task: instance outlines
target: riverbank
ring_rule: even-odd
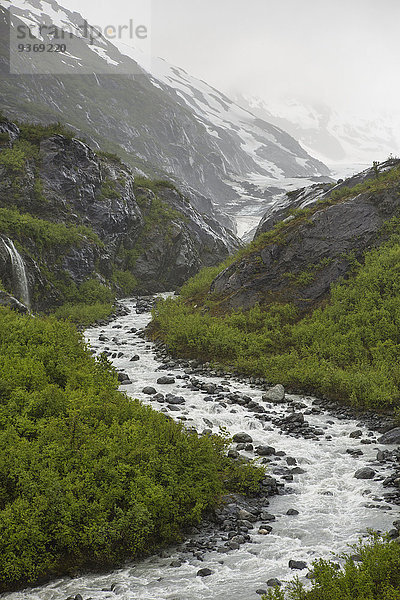
[[[235,441],[229,449],[247,459],[256,458],[276,481],[283,493],[268,498],[269,505],[258,515],[250,512],[258,507],[240,506],[237,498],[227,505],[219,524],[212,521],[191,532],[183,546],[173,547],[142,561],[131,562],[121,569],[102,574],[89,573],[73,579],[56,580],[46,586],[8,595],[6,600],[62,600],[80,593],[84,599],[103,600],[117,596],[124,600],[208,599],[225,600],[229,596],[238,600],[257,599],[257,590],[268,589],[267,582],[274,579],[285,581],[298,573],[303,581],[313,560],[319,557],[331,558],[331,551],[340,553],[372,527],[385,531],[391,530],[399,512],[394,493],[397,488],[382,483],[396,472],[395,448],[377,443],[381,433],[370,429],[358,419],[331,413],[314,398],[287,394],[282,405],[263,400],[265,382],[252,378],[239,379],[192,362],[185,364],[170,357],[145,339],[145,330],[150,320],[147,301],[122,301],[129,310],[128,314],[107,325],[92,328],[86,332],[87,340],[97,357],[105,351],[120,374],[129,377],[122,389],[145,404],[202,433],[207,430],[218,433],[223,426],[232,435],[246,433],[253,441]],[[245,526],[249,531],[238,531],[234,505],[254,515]],[[301,414],[305,419],[297,431],[287,429],[291,416]],[[353,477],[362,468],[373,469],[373,479],[364,480]],[[291,560],[305,562],[307,569],[293,570],[288,565]],[[161,377],[172,378],[174,383],[157,383]],[[196,573],[207,568],[213,573],[202,577]],[[145,394],[143,389],[153,387],[157,393]],[[360,438],[350,435],[361,430]],[[244,539],[232,540],[240,534]]]

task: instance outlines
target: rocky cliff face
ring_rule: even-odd
[[[5,289],[13,291],[12,261],[6,247],[7,239],[14,242],[25,264],[34,307],[43,308],[62,302],[61,288],[80,284],[89,278],[112,284],[124,294],[124,282],[138,281],[134,291],[153,292],[176,288],[202,267],[217,263],[240,246],[236,237],[210,217],[200,214],[180,192],[168,183],[135,178],[130,169],[115,156],[94,152],[88,145],[68,135],[54,134],[54,131],[21,126],[21,130],[13,123],[3,121],[0,125],[0,277]]]
[[[152,60],[152,72],[145,71],[138,63],[139,58],[129,46],[100,38],[91,44],[78,33],[84,17],[64,9],[53,0],[17,0],[11,4],[6,0],[0,2],[0,57],[0,102],[7,114],[13,118],[49,123],[60,120],[75,128],[76,132],[91,143],[117,153],[131,166],[152,175],[175,178],[217,204],[224,213],[244,194],[239,183],[255,175],[273,178],[327,175],[329,171],[325,165],[312,157],[287,133],[246,111],[209,85],[192,77],[188,73],[161,60]],[[76,32],[72,39],[68,39],[68,54],[52,56],[52,75],[41,74],[46,58],[28,54],[20,59],[31,62],[34,75],[9,75],[7,61],[9,46],[7,40],[9,12],[5,7],[11,8],[13,26],[45,24]],[[213,216],[215,208],[202,201],[202,212],[208,211]],[[43,31],[44,42],[49,41]],[[126,73],[142,73],[133,76]]]
[[[293,302],[303,311],[313,308],[326,298],[333,283],[350,273],[356,260],[361,260],[365,251],[378,244],[385,238],[385,224],[400,214],[400,160],[390,160],[374,169],[370,169],[328,190],[318,186],[298,192],[293,206],[301,209],[288,216],[290,205],[282,209],[280,213],[265,218],[259,229],[259,236],[243,255],[215,279],[211,286],[211,293],[218,297],[225,308],[250,308],[257,303],[284,302]],[[280,222],[272,229],[273,224],[280,218]]]

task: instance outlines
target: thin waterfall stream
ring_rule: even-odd
[[[30,296],[28,282],[25,265],[23,260],[16,248],[12,240],[8,238],[3,238],[3,242],[9,254],[12,267],[13,283],[13,287],[19,300],[29,308],[30,308]]]

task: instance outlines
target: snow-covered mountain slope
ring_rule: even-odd
[[[82,35],[81,26],[83,17],[62,7],[54,0],[0,0],[3,10],[1,26],[3,33],[0,43],[1,72],[0,103],[8,116],[40,121],[60,120],[70,125],[92,143],[100,144],[119,154],[134,167],[144,172],[176,178],[201,194],[200,198],[211,198],[218,208],[234,216],[243,203],[253,202],[245,185],[256,177],[278,182],[284,178],[328,176],[329,170],[323,163],[311,157],[293,137],[278,127],[243,109],[212,87],[160,59],[152,60],[150,69],[139,53],[129,46],[103,38],[96,38],[92,44]],[[31,27],[42,23],[75,32],[72,40],[68,39],[67,53],[51,57],[50,74],[41,74],[48,58],[41,55],[25,55],[21,60],[31,61],[30,68],[36,75],[8,75],[7,70],[7,8],[11,8],[13,28],[22,23]],[[51,41],[45,31],[39,41]],[[255,192],[256,202],[263,202],[263,196]]]
[[[353,163],[370,164],[374,161],[384,160],[390,155],[400,154],[400,111],[396,114],[376,114],[369,117],[347,111],[338,112],[326,105],[321,103],[302,102],[296,99],[289,99],[278,101],[268,101],[248,96],[238,96],[236,100],[255,114],[284,129],[299,140],[304,148],[330,165],[337,163]]]

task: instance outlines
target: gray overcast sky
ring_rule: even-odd
[[[400,111],[400,34],[400,0],[152,0],[152,45],[153,53],[183,68],[225,92],[242,92],[262,97],[266,101],[287,95],[325,102],[340,110],[346,108],[373,115],[376,110]],[[134,0],[58,0],[61,5],[79,12],[91,22],[103,26],[109,23],[121,24],[133,16]]]

